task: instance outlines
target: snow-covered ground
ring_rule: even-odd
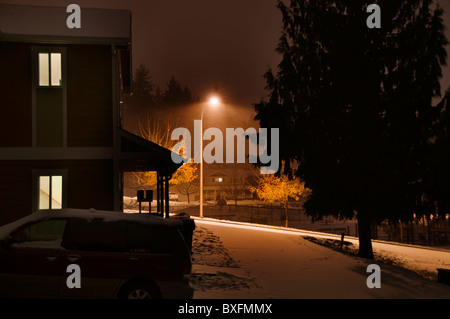
[[[191,284],[196,290],[194,298],[217,298],[221,299],[240,298],[444,298],[450,299],[450,287],[437,282],[437,268],[450,269],[450,250],[409,245],[373,240],[375,260],[369,261],[352,255],[358,248],[358,238],[345,236],[344,254],[323,245],[332,245],[340,240],[340,235],[297,229],[204,218],[195,218],[197,227],[194,236],[193,272]],[[382,271],[382,289],[369,289],[366,284],[366,279],[370,275],[366,270],[369,263],[379,264]],[[198,202],[193,201],[189,204],[185,202],[170,201],[171,211],[179,211],[189,206],[197,206]],[[136,198],[124,198],[127,212],[138,212]],[[152,202],[152,210],[156,211],[156,203]],[[148,205],[144,204],[143,211],[148,211]],[[256,205],[253,200],[248,204]]]
[[[314,242],[320,241],[324,242],[341,239],[334,235],[294,229],[196,218],[193,247],[193,272],[191,284],[195,289],[194,297],[199,299],[294,298],[308,299],[339,298],[441,298],[450,299],[450,286],[436,282],[437,268],[450,269],[450,252],[446,250],[430,249],[413,246],[374,241],[373,245],[376,258],[374,262],[325,247]],[[381,269],[381,288],[368,288],[366,282],[369,274],[366,267],[371,263],[377,263]],[[356,238],[345,238],[347,250],[357,249],[358,242]]]

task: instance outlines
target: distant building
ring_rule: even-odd
[[[204,198],[208,201],[216,201],[219,197],[227,200],[241,199],[253,199],[254,195],[251,191],[251,187],[257,186],[258,181],[259,169],[251,164],[245,163],[214,163],[210,164],[204,164]]]
[[[121,129],[121,101],[124,91],[131,89],[131,13],[126,10],[113,10],[81,8],[81,29],[69,29],[66,24],[68,14],[65,7],[48,7],[9,5],[0,5],[0,219],[0,225],[12,221],[39,209],[90,208],[109,210],[122,210],[123,171],[158,171],[158,212],[163,213],[168,211],[168,181],[171,175],[179,166],[172,163],[170,151]]]

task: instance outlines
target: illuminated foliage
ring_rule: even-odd
[[[285,209],[285,226],[288,227],[288,203],[289,199],[299,200],[301,196],[305,193],[306,189],[303,182],[297,177],[293,177],[291,180],[287,175],[281,174],[283,175],[278,176],[271,174],[266,175],[262,175],[259,181],[258,186],[251,188],[252,192],[256,192],[257,195],[260,199],[271,203],[278,202],[282,203]]]

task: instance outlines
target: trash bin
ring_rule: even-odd
[[[192,246],[193,232],[195,229],[195,222],[191,217],[190,219],[190,215],[184,212],[177,214],[170,217],[174,219],[179,219],[181,220],[183,224],[182,229],[180,229],[181,234],[182,234],[189,249],[192,253]]]

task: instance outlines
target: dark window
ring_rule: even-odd
[[[90,220],[84,219],[71,219],[64,240],[63,247],[72,250],[98,251],[109,252],[121,252],[125,251],[126,244],[125,233],[125,221],[106,221],[102,219],[94,219]]]
[[[51,220],[44,220],[25,227],[12,234],[11,247],[20,248],[61,248],[61,244],[67,220],[61,219],[53,219]]]
[[[177,235],[177,230],[167,227],[158,227],[142,223],[128,222],[127,225],[127,235],[128,239],[127,246],[129,252],[138,253],[168,254],[173,253],[175,245],[174,246],[174,241]]]

